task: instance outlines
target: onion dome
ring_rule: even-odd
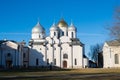
[[[61,19],[58,23],[58,27],[68,27],[68,24],[63,20],[65,19]]]
[[[76,29],[73,23],[71,21],[71,24],[69,28],[67,29],[69,30],[76,31]]]
[[[41,26],[42,25],[38,22],[32,30],[32,33],[44,33],[45,31],[45,29]]]
[[[50,30],[57,31],[58,29],[57,24],[56,26],[54,22],[53,24],[50,29]]]

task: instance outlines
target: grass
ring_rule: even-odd
[[[54,80],[89,80],[87,79],[92,80],[99,80],[97,79],[106,80],[119,80],[120,78],[119,73],[120,75],[120,68],[111,69],[95,68],[88,68],[86,69],[70,69],[60,70],[62,69],[58,70],[54,70],[50,71],[49,69],[49,71],[45,70],[45,71],[37,69],[32,69],[34,70],[29,69],[28,71],[28,69],[16,70],[8,70],[2,71],[0,72],[0,76],[2,76],[5,78],[0,77],[0,80],[3,79],[8,79],[6,78],[3,76],[10,76],[7,78],[10,79],[14,80],[13,79],[17,80],[15,79],[20,80],[18,79],[22,80],[20,79],[25,80],[49,80],[49,79]],[[12,77],[12,78],[9,77],[13,76]]]

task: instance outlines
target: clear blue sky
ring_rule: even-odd
[[[0,0],[0,39],[9,39],[19,41],[25,40],[27,43],[31,38],[31,31],[35,24],[37,23],[39,17],[41,25],[46,29],[47,36],[48,34],[49,36],[49,29],[52,24],[54,21],[54,19],[56,23],[62,18],[60,17],[64,17],[65,21],[69,24],[71,23],[71,18],[76,28],[77,26],[77,35],[80,40],[85,44],[86,51],[86,55],[88,53],[90,45],[93,45],[97,43],[102,43],[107,40],[109,39],[107,29],[106,31],[105,27],[112,22],[113,15],[113,11],[116,4],[117,4],[117,0]]]

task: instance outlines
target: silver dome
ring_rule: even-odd
[[[53,24],[50,29],[50,30],[57,31],[59,28],[58,29],[57,24],[56,26],[54,22]]]
[[[32,30],[32,33],[44,33],[45,31],[45,29],[41,26],[39,22],[38,22]]]
[[[76,28],[72,22],[70,26],[68,29],[68,30],[72,30],[76,31]]]

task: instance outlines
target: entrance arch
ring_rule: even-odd
[[[67,61],[63,61],[63,68],[67,68]]]
[[[7,53],[6,58],[6,67],[8,68],[12,68],[12,63],[13,65],[12,59],[12,57],[11,53]]]

